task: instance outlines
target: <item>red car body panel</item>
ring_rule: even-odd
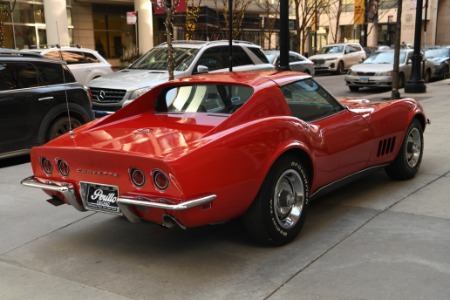
[[[413,118],[418,117],[425,129],[425,117],[419,104],[412,99],[379,103],[370,103],[364,100],[342,99],[341,104],[347,107],[327,117],[308,122],[293,117],[279,86],[309,77],[295,72],[273,72],[261,73],[242,72],[195,76],[172,81],[155,88],[114,114],[92,122],[74,130],[73,135],[64,135],[43,146],[32,148],[31,155],[34,179],[43,184],[49,182],[73,188],[76,199],[81,207],[80,182],[86,182],[117,186],[121,197],[139,199],[151,199],[155,202],[176,204],[210,195],[216,196],[213,201],[187,209],[171,210],[129,204],[129,209],[140,219],[161,224],[164,215],[169,215],[183,226],[190,227],[226,221],[243,215],[254,200],[270,168],[278,158],[288,152],[296,153],[307,160],[310,178],[309,191],[311,195],[325,186],[343,178],[371,167],[384,165],[393,161],[399,150],[407,128]],[[176,114],[155,112],[155,102],[159,93],[170,86],[203,82],[208,83],[235,83],[251,86],[255,92],[250,99],[232,115],[225,115],[205,113],[190,113]],[[64,177],[55,171],[49,175],[44,172],[40,162],[43,156],[53,162],[63,159],[70,167],[70,176]],[[164,191],[157,189],[151,182],[151,172],[156,169],[162,171],[170,177],[170,186]],[[147,183],[142,187],[136,187],[131,183],[129,172],[130,168],[140,168],[147,176]],[[71,204],[60,192],[43,188],[45,193]],[[393,145],[385,152],[386,144]]]

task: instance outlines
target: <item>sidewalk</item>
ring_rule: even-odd
[[[450,99],[450,78],[446,78],[448,79],[427,83],[426,86],[426,93],[405,93],[404,88],[399,90],[400,98],[413,98],[419,101],[436,97],[446,97]],[[370,95],[367,99],[372,100],[391,100],[391,90],[386,92],[377,94]]]

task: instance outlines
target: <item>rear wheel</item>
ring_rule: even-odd
[[[272,167],[266,177],[256,198],[244,217],[244,223],[247,230],[252,237],[259,242],[279,246],[287,243],[293,240],[301,230],[305,219],[308,203],[308,183],[306,173],[304,167],[292,156],[285,156],[278,160]]]
[[[71,116],[70,119],[70,123],[68,115],[57,119],[53,122],[48,131],[47,136],[47,141],[51,140],[65,133],[70,131],[70,129],[73,129],[83,124],[78,118]]]
[[[424,144],[423,139],[423,129],[420,123],[417,119],[414,119],[409,126],[405,137],[399,152],[396,158],[386,169],[387,174],[394,179],[398,179],[403,180],[413,178],[417,173],[420,167],[421,162],[423,154],[423,148]]]

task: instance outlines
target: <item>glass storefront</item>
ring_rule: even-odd
[[[134,25],[127,25],[126,12],[134,11],[133,6],[123,6],[99,5],[93,4],[93,10],[94,30],[95,48],[104,58],[123,58],[124,55],[136,47],[136,42],[135,29]]]
[[[29,1],[17,0],[16,4],[12,13],[5,22],[3,30],[4,38],[3,47],[8,48],[23,49],[41,47],[47,44],[46,29],[43,1],[39,0]],[[71,34],[73,26],[71,20],[71,8],[70,1],[67,1],[67,10],[69,30],[69,39],[72,43],[72,38]],[[7,5],[11,7],[11,3],[3,4],[3,11],[8,10]]]

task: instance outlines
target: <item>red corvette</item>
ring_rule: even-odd
[[[178,226],[184,228],[217,223],[241,217],[248,232],[259,241],[275,245],[285,244],[296,237],[304,222],[309,200],[366,172],[382,168],[394,179],[408,179],[415,176],[420,167],[423,151],[423,132],[428,121],[419,103],[412,99],[372,103],[367,100],[337,100],[309,76],[300,72],[249,72],[199,75],[168,82],[153,89],[116,113],[84,125],[44,145],[31,150],[31,159],[34,176],[24,179],[21,184],[43,189],[55,205],[66,203],[81,211],[90,210],[126,216],[132,223],[144,220],[161,224],[168,227]]]

